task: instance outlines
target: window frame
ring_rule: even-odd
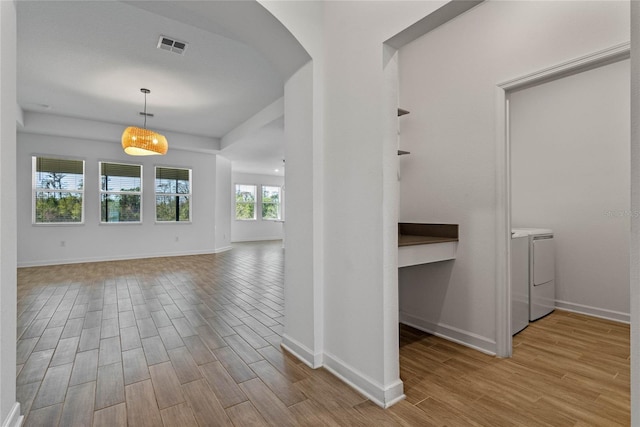
[[[98,185],[99,189],[98,196],[98,210],[100,218],[98,222],[102,225],[121,225],[142,224],[143,220],[143,184],[144,170],[142,164],[110,161],[98,161]],[[102,216],[102,199],[103,195],[140,195],[140,217],[139,221],[121,221],[115,222],[107,221],[103,221]],[[138,166],[140,169],[140,191],[136,192],[132,191],[115,191],[103,190],[102,185],[102,164],[109,164],[129,166]]]
[[[274,185],[260,184],[260,210],[261,208],[260,216],[262,221],[282,221],[282,185]],[[278,188],[277,218],[264,218],[264,205],[265,204],[264,197],[264,187],[274,188]],[[270,204],[274,204],[276,203],[270,202],[265,202]]]
[[[32,169],[31,173],[32,183],[32,188],[31,197],[32,211],[31,220],[32,226],[79,226],[85,224],[85,199],[86,177],[86,160],[83,158],[79,158],[71,156],[42,155],[36,154],[31,155]],[[36,175],[37,173],[37,163],[40,158],[45,159],[65,161],[76,161],[82,163],[82,189],[66,190],[68,189],[49,189],[37,187]],[[43,193],[81,193],[81,217],[80,221],[72,222],[37,222],[37,215],[36,200],[38,192]]]
[[[154,168],[154,218],[156,224],[192,224],[193,204],[193,172],[192,168],[184,167],[171,166],[155,165]],[[189,193],[159,193],[157,187],[157,177],[158,169],[170,169],[188,171]],[[158,205],[157,200],[158,196],[178,197],[187,197],[189,205],[189,216],[188,220],[182,220],[177,219],[169,220],[158,220]]]
[[[258,201],[259,193],[258,189],[259,185],[257,184],[251,184],[235,183],[234,186],[233,198],[234,202],[233,204],[234,208],[234,219],[237,221],[258,221],[258,214],[257,210],[258,206]],[[253,218],[238,218],[237,213],[237,196],[238,186],[245,186],[254,187],[255,191],[253,204],[254,206],[253,213]],[[250,203],[248,202],[241,202],[244,203]]]

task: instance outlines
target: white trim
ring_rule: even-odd
[[[354,369],[349,365],[332,354],[325,352],[324,357],[324,367],[333,374],[347,384],[368,398],[377,405],[383,408],[387,408],[405,398],[403,390],[403,382],[399,379],[386,387]]]
[[[401,323],[459,344],[476,350],[489,355],[497,355],[496,351],[497,343],[486,337],[448,325],[441,323],[436,324],[426,320],[400,312],[399,321]]]
[[[279,241],[283,240],[282,236],[269,236],[267,237],[258,237],[242,239],[234,239],[230,242],[233,243],[251,242],[256,241],[273,241],[277,240]]]
[[[193,168],[189,167],[168,166],[156,165],[154,167],[154,212],[154,224],[192,224],[193,204]],[[157,183],[158,177],[158,169],[171,169],[175,170],[188,171],[189,193],[170,193],[158,192],[158,187]],[[170,220],[162,221],[158,220],[158,214],[157,207],[158,209],[157,198],[160,197],[177,197],[176,204],[179,204],[179,197],[187,197],[189,208],[189,216],[188,220]],[[141,216],[142,214],[142,207],[141,209]]]
[[[508,91],[535,85],[626,59],[630,57],[630,41],[605,49],[500,83],[496,87],[496,178],[497,190],[496,213],[496,354],[501,357],[510,357],[512,349],[512,338],[510,328],[510,293],[511,209],[511,198],[510,189],[511,183],[509,142],[508,137],[508,106],[506,96]]]
[[[31,204],[31,226],[51,225],[53,224],[60,225],[85,225],[85,213],[86,200],[85,196],[86,170],[86,160],[69,156],[47,155],[40,155],[34,154],[31,156],[32,162],[31,177],[32,181]],[[37,187],[36,176],[37,172],[37,161],[39,158],[48,159],[57,159],[67,161],[75,161],[82,162],[82,189],[66,190],[68,189],[47,189]],[[70,194],[77,193],[81,194],[81,220],[72,222],[37,222],[36,201],[38,192],[43,193],[66,193]]]
[[[571,312],[618,322],[630,324],[630,314],[622,312],[595,307],[569,302],[556,300],[555,305],[558,310]]]
[[[308,347],[292,338],[288,334],[284,333],[282,337],[281,347],[293,355],[312,369],[318,368],[322,366],[323,356],[321,353],[314,353]]]
[[[1,427],[19,427],[23,425],[24,417],[20,413],[20,402],[15,402],[11,409],[11,410],[6,418],[3,422]]]
[[[144,175],[143,164],[120,162],[104,160],[98,160],[98,201],[99,225],[110,225],[135,224],[142,225],[144,216],[143,214],[144,200],[143,196],[144,190]],[[116,221],[114,222],[102,220],[102,195],[110,196],[111,195],[135,195],[140,197],[140,202],[139,221],[121,221],[123,222]],[[140,181],[140,191],[113,191],[103,190],[102,185],[102,164],[111,164],[127,166],[136,166],[140,168],[140,173],[139,177]]]
[[[232,249],[232,246],[224,246],[226,247],[216,248],[214,251],[215,254],[220,253],[228,251]]]
[[[512,90],[553,80],[583,71],[630,58],[630,42],[626,42],[589,54],[519,77],[498,84],[499,87],[506,91]]]
[[[48,260],[40,261],[36,261],[18,262],[17,266],[18,268],[27,267],[32,267],[56,265],[73,264],[83,263],[102,262],[117,261],[141,259],[153,258],[172,257],[180,256],[201,255],[213,254],[217,253],[216,250],[207,249],[205,250],[199,250],[161,253],[157,254],[141,254],[122,256],[106,256],[71,259]]]
[[[510,268],[511,248],[510,234],[511,226],[510,155],[508,139],[508,110],[506,104],[506,94],[504,90],[498,87],[496,91],[496,145],[496,274],[496,310],[495,314],[496,334],[496,355],[500,357],[511,357],[512,353],[511,316],[511,297]]]

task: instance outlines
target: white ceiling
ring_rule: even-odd
[[[255,1],[209,2],[169,1],[120,2],[116,1],[18,1],[18,103],[25,110],[102,121],[126,126],[143,124],[138,112],[143,110],[144,97],[139,88],[150,88],[147,111],[156,115],[146,123],[153,129],[220,138],[283,95],[283,82],[308,59],[308,55],[278,21]],[[229,147],[222,153],[243,168],[274,172],[273,159],[282,164],[282,120],[237,142],[238,148]],[[161,34],[190,43],[183,57],[156,47]],[[261,159],[269,164],[260,168]]]
[[[281,118],[262,127],[258,133],[252,134],[247,136],[224,149],[223,155],[233,161],[233,170],[236,172],[284,176],[284,157],[283,134],[284,120]]]

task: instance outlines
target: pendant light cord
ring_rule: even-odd
[[[144,129],[146,129],[147,113],[146,114],[147,102],[147,94],[148,93],[144,92]]]

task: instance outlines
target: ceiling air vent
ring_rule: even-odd
[[[160,36],[157,46],[157,48],[165,50],[183,55],[188,45],[188,43],[182,41],[176,40],[166,36]]]

